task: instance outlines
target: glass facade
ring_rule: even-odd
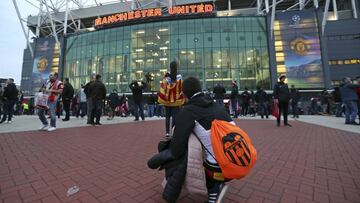
[[[229,89],[231,80],[237,80],[240,89],[247,87],[253,89],[260,85],[265,89],[270,89],[270,74],[266,22],[264,17],[223,17],[219,18],[209,18],[178,20],[173,20],[112,28],[87,33],[67,38],[64,72],[64,77],[69,77],[75,89],[88,82],[92,73],[101,74],[108,91],[117,89],[121,92],[129,92],[128,85],[132,80],[141,80],[149,84],[149,91],[158,91],[159,83],[168,70],[171,61],[176,60],[179,64],[178,72],[185,78],[190,75],[198,77],[201,81],[204,89],[212,89],[216,83],[220,83]]]

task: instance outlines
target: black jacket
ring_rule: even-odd
[[[89,91],[90,85],[95,81],[91,81],[89,82],[86,84],[85,84],[83,88],[84,88],[84,92],[86,96],[87,99],[90,98],[90,89]]]
[[[112,108],[114,108],[119,105],[120,101],[119,103],[119,98],[118,94],[113,92],[113,94],[112,92],[109,96],[109,103]]]
[[[11,83],[7,85],[4,89],[3,96],[3,100],[17,100],[18,95],[18,91],[15,84],[13,83]]]
[[[298,90],[294,88],[293,88],[291,89],[290,90],[290,98],[292,99],[292,103],[296,103],[299,102],[300,98],[300,95]]]
[[[246,89],[241,95],[241,96],[243,103],[249,103],[250,100],[252,96]]]
[[[233,99],[237,99],[238,95],[239,95],[238,90],[238,86],[236,85],[234,85],[233,84],[231,93],[230,98]]]
[[[67,84],[64,84],[62,95],[62,99],[65,100],[70,100],[72,99],[74,94],[74,90],[71,84],[69,83],[65,83]]]
[[[182,185],[185,179],[187,160],[188,140],[190,135],[193,131],[196,120],[205,130],[210,130],[212,121],[216,118],[216,119],[228,121],[233,121],[223,107],[216,103],[215,104],[211,98],[202,93],[190,99],[179,112],[176,118],[175,123],[174,135],[169,145],[169,148],[154,156],[148,163],[150,168],[157,168],[157,166],[163,165],[166,170],[166,177],[168,182],[165,188],[163,195],[164,199],[172,197],[176,197],[176,200],[181,191]]]
[[[218,85],[214,87],[213,91],[214,95],[214,99],[224,99],[224,94],[225,96],[226,91],[224,87],[220,85]]]
[[[104,84],[100,81],[95,81],[90,84],[88,94],[89,92],[89,97],[93,99],[94,100],[102,100],[106,98],[106,88]]]
[[[279,102],[288,102],[290,99],[290,94],[289,90],[288,85],[282,82],[277,82],[274,87],[274,98],[279,100]]]
[[[135,103],[141,103],[143,98],[142,99],[143,95],[143,91],[146,87],[146,84],[143,82],[141,82],[141,85],[137,84],[137,82],[134,82],[129,85],[129,86],[133,94],[133,98]]]
[[[268,101],[268,96],[266,92],[263,90],[261,89],[257,91],[254,96],[255,97],[255,101],[258,103],[263,103]]]

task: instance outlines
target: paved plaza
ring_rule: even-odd
[[[35,202],[53,203],[60,202],[84,203],[101,202],[163,202],[161,185],[164,175],[164,171],[151,170],[146,166],[147,160],[157,151],[157,144],[164,134],[164,120],[156,118],[142,122],[131,122],[132,118],[117,118],[112,121],[102,121],[105,125],[93,127],[85,125],[86,120],[71,118],[71,122],[58,121],[59,129],[53,132],[36,131],[40,123],[36,117],[15,117],[13,124],[0,124],[0,203]],[[258,161],[251,173],[244,179],[232,181],[224,202],[247,202],[254,203],[283,202],[287,203],[298,202],[360,202],[360,126],[343,125],[344,119],[316,116],[304,116],[297,120],[291,120],[292,127],[275,127],[275,120],[241,119],[236,120],[237,124],[250,135],[258,152]],[[183,193],[178,202],[204,202],[207,198]],[[74,185],[79,186],[81,191],[67,198],[67,189]]]

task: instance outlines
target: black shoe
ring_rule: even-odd
[[[354,121],[352,122],[351,122],[348,124],[355,125],[360,125]]]
[[[291,127],[293,126],[287,123],[286,123],[283,125],[290,127]]]
[[[69,121],[69,119],[62,119],[62,121]]]
[[[139,121],[139,119],[135,119],[132,121]]]
[[[88,121],[87,124],[91,124],[92,123]]]
[[[88,122],[89,125],[95,125],[95,123],[93,122]]]
[[[96,122],[95,125],[103,125],[99,122]]]
[[[345,122],[345,124],[351,124],[351,122]]]
[[[1,124],[5,121],[0,121],[0,125]]]

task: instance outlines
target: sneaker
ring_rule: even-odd
[[[221,187],[220,191],[216,200],[216,203],[221,203],[224,198],[224,197],[227,192],[229,186],[224,184],[221,186]]]
[[[46,127],[47,129],[48,125],[44,125],[40,127],[39,130],[47,130]]]
[[[51,127],[46,131],[51,132],[56,130],[56,127]]]

